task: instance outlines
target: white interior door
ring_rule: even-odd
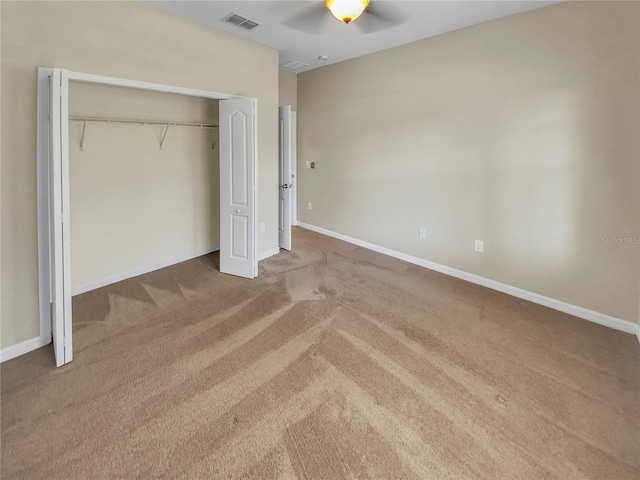
[[[256,254],[256,180],[256,100],[249,98],[236,98],[219,101],[220,195],[220,272],[250,278],[256,277],[258,269]]]
[[[66,70],[53,69],[50,77],[49,170],[49,198],[50,218],[49,227],[50,249],[51,307],[52,334],[57,367],[69,362],[73,359],[72,348],[71,274],[70,255],[69,174],[68,95],[68,79]]]
[[[293,186],[293,181],[291,168],[292,146],[292,114],[290,106],[283,106],[279,108],[279,227],[279,246],[287,250],[291,250],[291,225],[292,221],[291,198],[291,194]]]

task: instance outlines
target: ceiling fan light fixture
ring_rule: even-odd
[[[336,19],[348,24],[358,18],[369,4],[369,0],[326,0],[326,6]]]

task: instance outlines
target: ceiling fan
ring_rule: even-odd
[[[374,2],[367,0],[326,0],[306,8],[301,12],[289,18],[283,22],[287,27],[307,33],[316,34],[322,33],[327,28],[329,23],[336,19],[346,24],[355,24],[361,33],[366,34],[377,32],[403,23],[404,19],[390,3],[395,2]]]

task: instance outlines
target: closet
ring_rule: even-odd
[[[56,365],[60,366],[73,360],[72,295],[207,253],[220,247],[220,272],[251,279],[258,275],[256,248],[257,216],[257,99],[224,93],[71,71],[65,69],[40,67],[38,71],[37,179],[38,191],[38,248],[40,335],[42,340],[53,339]]]
[[[73,295],[219,249],[219,191],[218,100],[80,82],[69,82],[69,141],[72,266],[71,281]]]

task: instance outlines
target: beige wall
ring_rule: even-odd
[[[161,151],[158,144],[165,127],[145,125],[88,123],[85,132],[84,151],[79,150],[83,123],[70,122],[70,156],[72,264],[72,287],[76,289],[173,260],[196,255],[219,244],[219,150],[212,148],[218,130],[179,126],[170,126]],[[76,116],[160,120],[218,124],[218,102],[214,100],[76,82],[70,84],[69,114]]]
[[[639,317],[639,245],[604,243],[603,237],[640,236],[639,116],[640,110],[640,3],[570,2],[502,19],[298,75],[299,220],[314,225],[635,323]],[[473,253],[474,238],[485,240],[485,254]],[[427,239],[418,239],[418,227],[426,227]],[[305,161],[316,161],[315,170],[303,169]],[[306,210],[307,202],[313,202],[313,211]]]
[[[277,248],[277,199],[274,186],[277,182],[277,129],[278,81],[277,51],[203,26],[136,2],[1,2],[1,182],[1,237],[2,287],[0,331],[2,348],[39,336],[37,264],[36,185],[36,75],[38,66],[59,67],[77,71],[256,97],[258,101],[259,208],[258,220],[266,223],[266,231],[259,236],[259,252]]]
[[[297,111],[297,75],[292,73],[279,70],[279,105],[284,106],[291,105],[293,111]]]

